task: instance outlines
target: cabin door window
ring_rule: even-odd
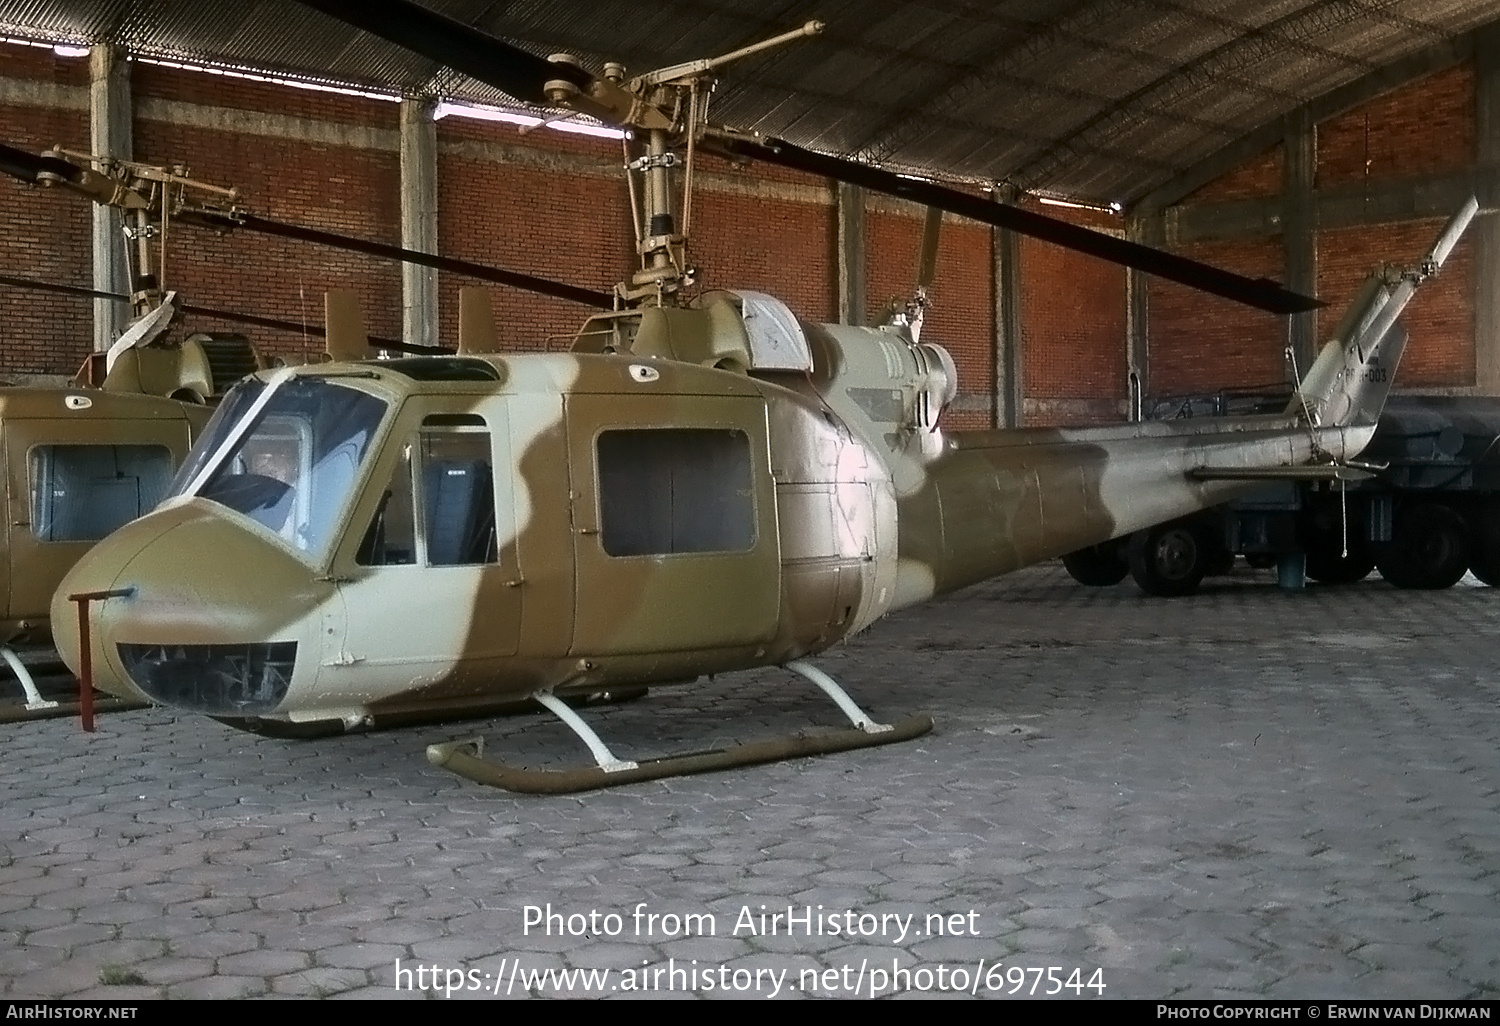
[[[755,511],[749,439],[743,431],[710,429],[606,430],[597,441],[602,545],[607,554],[618,557],[688,553],[749,551],[755,540]]]
[[[464,415],[427,417],[418,432],[404,443],[355,561],[364,566],[408,565],[420,562],[433,567],[487,565],[497,562],[495,487],[491,436],[480,417]]]
[[[421,436],[423,520],[428,564],[432,566],[451,566],[493,564],[497,557],[494,479],[490,436],[481,425],[476,427],[424,427]]]
[[[126,523],[152,510],[163,498],[173,475],[173,457],[166,446],[42,445],[30,450],[31,528],[37,539],[47,542],[98,541]]]

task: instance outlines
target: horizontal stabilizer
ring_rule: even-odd
[[[1370,479],[1375,476],[1371,472],[1344,465],[1320,465],[1251,467],[1201,467],[1188,470],[1187,475],[1190,479],[1202,481],[1217,480],[1315,481],[1341,481],[1350,482]]]

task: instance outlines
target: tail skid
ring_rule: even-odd
[[[1446,226],[1422,261],[1414,267],[1403,269],[1384,267],[1369,277],[1332,336],[1300,384],[1286,413],[1305,416],[1312,427],[1371,427],[1378,421],[1406,341],[1406,333],[1395,323],[1420,285],[1439,271],[1478,210],[1478,201],[1472,196]]]

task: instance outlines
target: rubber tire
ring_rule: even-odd
[[[1272,569],[1277,566],[1277,557],[1272,553],[1257,552],[1245,554],[1246,563],[1253,569],[1261,570]]]
[[[1098,587],[1112,586],[1121,582],[1129,572],[1129,567],[1118,542],[1107,542],[1100,545],[1093,546],[1065,555],[1062,559],[1065,569],[1075,581],[1085,586]]]
[[[1398,509],[1391,542],[1384,546],[1377,559],[1377,566],[1385,579],[1400,589],[1439,590],[1453,586],[1468,570],[1470,559],[1469,532],[1463,518],[1448,506],[1436,502],[1418,504]]]
[[[1133,535],[1129,547],[1130,573],[1140,589],[1146,594],[1159,597],[1179,597],[1192,594],[1197,590],[1206,572],[1212,553],[1190,525],[1168,523],[1151,528]]]
[[[1487,503],[1480,509],[1477,522],[1472,525],[1471,534],[1472,547],[1469,568],[1480,581],[1492,587],[1500,587],[1500,504]]]

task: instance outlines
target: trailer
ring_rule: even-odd
[[[1500,585],[1500,397],[1406,395],[1390,398],[1372,443],[1361,456],[1361,462],[1377,470],[1368,480],[1276,482],[1243,499],[1065,556],[1064,564],[1073,579],[1087,585],[1114,585],[1130,575],[1144,593],[1161,596],[1191,595],[1206,576],[1230,572],[1239,556],[1255,567],[1276,567],[1283,586],[1300,587],[1303,577],[1329,585],[1353,584],[1377,569],[1385,580],[1402,589],[1440,589],[1452,586],[1470,570],[1484,584]],[[1244,390],[1163,400],[1152,408],[1155,418],[1222,415],[1284,409],[1288,395]]]

